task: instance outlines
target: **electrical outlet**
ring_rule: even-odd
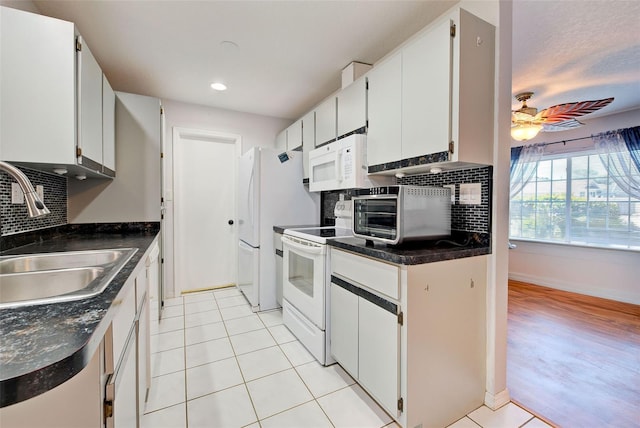
[[[455,184],[451,184],[449,185],[443,185],[444,188],[449,188],[451,191],[451,204],[455,204],[456,196],[455,194],[456,186]]]
[[[459,204],[466,204],[477,205],[481,204],[481,183],[465,183],[460,185],[460,195]]]
[[[18,183],[11,183],[11,203],[14,204],[24,204],[24,194]]]
[[[36,188],[36,192],[38,195],[41,201],[44,203],[44,190],[42,185],[37,185]]]

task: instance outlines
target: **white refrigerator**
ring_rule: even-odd
[[[277,301],[276,266],[273,226],[313,225],[320,223],[320,200],[318,194],[308,192],[307,188],[303,185],[302,152],[288,152],[288,159],[282,163],[278,155],[282,152],[272,148],[254,147],[241,156],[239,163],[238,194],[238,234],[239,240],[238,263],[238,287],[250,303],[254,312],[274,309],[280,306]]]

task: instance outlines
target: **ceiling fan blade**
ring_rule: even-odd
[[[543,123],[556,123],[565,121],[594,112],[610,104],[614,99],[613,97],[605,99],[590,101],[586,101],[561,104],[550,107],[539,112],[536,116],[536,120],[539,120]]]
[[[542,123],[543,129],[542,127],[542,132],[554,132],[563,131],[576,128],[585,124],[575,119],[570,119],[565,121],[554,123]]]

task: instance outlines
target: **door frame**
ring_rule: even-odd
[[[184,138],[192,138],[206,140],[216,143],[234,144],[235,148],[235,157],[233,160],[236,164],[236,173],[233,179],[234,193],[236,202],[233,208],[233,220],[237,225],[237,209],[238,187],[237,164],[242,152],[242,139],[241,135],[218,131],[173,126],[172,131],[172,176],[170,185],[172,192],[172,201],[175,194],[175,178],[176,174],[175,159],[175,148],[179,141]],[[172,285],[174,298],[180,296],[179,290],[176,285],[177,283],[177,266],[175,257],[177,248],[176,229],[179,219],[176,213],[175,204],[171,205],[172,214],[171,229],[173,234],[171,245],[173,252],[172,262],[173,266],[172,273]],[[237,261],[237,246],[238,234],[237,227],[233,227],[233,233],[234,241],[232,258]],[[233,278],[237,285],[237,268]]]

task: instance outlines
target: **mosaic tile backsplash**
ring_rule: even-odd
[[[471,232],[490,233],[491,227],[490,215],[491,207],[492,171],[491,166],[477,168],[460,170],[446,171],[436,174],[431,173],[427,174],[409,176],[398,179],[398,184],[425,186],[441,186],[455,184],[456,188],[455,203],[452,207],[452,230]],[[481,183],[481,201],[479,205],[463,205],[459,203],[460,199],[460,184],[464,183]]]
[[[34,187],[38,185],[43,185],[44,203],[51,212],[49,215],[37,218],[29,218],[25,204],[11,204],[11,183],[16,181],[7,173],[0,171],[0,236],[5,236],[67,224],[67,181],[66,177],[46,173],[26,168],[18,167],[31,181]]]
[[[475,232],[485,234],[490,233],[491,227],[490,214],[491,208],[492,166],[476,168],[460,170],[446,171],[436,174],[432,173],[408,176],[397,179],[397,184],[424,186],[433,186],[456,185],[455,203],[452,207],[452,231]],[[341,193],[345,195],[345,199],[351,199],[352,194],[351,190],[341,191],[322,192],[322,210],[321,217],[323,225],[332,225],[335,220],[333,209]],[[477,205],[460,205],[460,183],[481,183],[481,203]]]

